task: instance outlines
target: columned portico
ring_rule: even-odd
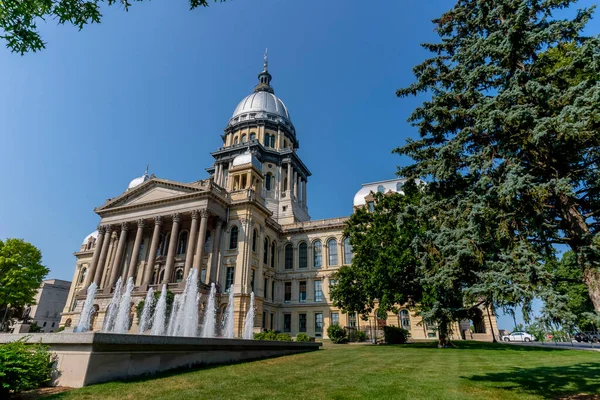
[[[198,219],[200,215],[197,210],[193,210],[191,214],[192,220],[187,247],[187,252],[185,261],[184,272],[184,280],[188,275],[193,263],[197,236],[198,230]]]
[[[100,287],[101,280],[103,275],[105,263],[106,263],[107,255],[110,243],[110,239],[112,232],[112,226],[108,225],[105,232],[105,239],[103,242],[101,251],[94,277],[94,283]]]
[[[200,277],[200,271],[202,263],[204,249],[204,245],[206,238],[206,233],[209,214],[208,210],[204,209],[200,211],[200,225],[197,243],[196,244],[196,248],[194,261],[193,265],[194,269],[198,272],[198,276]]]
[[[96,245],[90,267],[87,273],[86,279],[84,285],[86,289],[94,280],[95,273],[98,266],[98,262],[100,257],[101,250],[104,243],[105,230],[105,226],[98,226],[97,230],[98,234],[96,241]]]
[[[172,215],[173,223],[171,231],[166,263],[165,270],[163,278],[162,283],[165,284],[170,282],[173,270],[173,266],[175,261],[175,254],[178,241],[179,228],[180,220],[180,213],[176,213]]]
[[[107,286],[108,292],[116,284],[117,278],[120,274],[120,270],[122,265],[122,261],[124,250],[126,244],[127,238],[127,233],[129,228],[128,224],[125,222],[121,224],[121,232],[119,238],[116,254],[112,264],[110,278]]]
[[[136,236],[130,262],[128,271],[127,278],[132,278],[136,275],[138,267],[138,261],[140,250],[141,245],[143,238],[143,231],[145,226],[145,222],[142,218],[137,221],[137,229]]]
[[[148,261],[143,275],[142,286],[146,286],[150,284],[153,273],[155,263],[156,259],[156,255],[158,248],[160,238],[161,228],[163,224],[163,219],[160,215],[154,218],[154,223],[155,221],[151,244],[148,257]]]

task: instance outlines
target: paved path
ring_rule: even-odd
[[[568,342],[503,342],[503,343],[511,345],[529,346],[549,348],[559,348],[564,349],[579,350],[600,351],[600,344],[584,343],[580,343],[573,341],[572,343]]]

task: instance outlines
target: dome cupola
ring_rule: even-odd
[[[131,180],[128,186],[127,190],[130,190],[136,187],[150,179],[148,175],[148,165],[144,174],[144,175],[141,176],[133,179],[134,180]]]

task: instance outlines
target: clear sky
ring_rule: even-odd
[[[275,92],[287,105],[300,142],[299,154],[313,174],[308,183],[308,206],[312,219],[350,215],[353,196],[362,183],[393,178],[398,165],[408,161],[390,153],[416,132],[405,120],[420,100],[395,98],[395,90],[414,81],[411,69],[428,55],[418,44],[437,39],[431,22],[452,4],[446,0],[394,0],[390,1],[326,0],[297,1],[269,0],[234,0],[189,12],[188,0],[157,0],[134,3],[128,13],[116,6],[105,9],[102,24],[87,26],[80,32],[74,27],[40,24],[48,49],[21,57],[0,47],[0,238],[20,237],[41,248],[44,263],[52,270],[48,277],[70,280],[76,263],[72,253],[78,250],[84,237],[95,229],[100,219],[92,210],[125,190],[130,180],[142,174],[148,163],[152,174],[171,180],[190,181],[207,178],[205,170],[214,161],[209,153],[221,145],[220,135],[238,102],[253,90],[262,67],[263,50],[269,47],[269,67]],[[593,20],[588,33],[598,34],[600,24]],[[583,0],[579,6],[593,5],[593,0]]]

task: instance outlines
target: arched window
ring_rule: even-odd
[[[183,269],[177,269],[176,273],[175,274],[175,281],[178,282],[182,282],[183,280],[184,273]]]
[[[84,266],[81,271],[80,279],[79,280],[79,284],[80,284],[84,283],[87,272],[87,266]]]
[[[238,143],[238,137],[235,137],[234,140],[234,145],[237,145]]]
[[[188,237],[188,232],[186,231],[182,231],[179,235],[179,237],[177,249],[177,254],[179,255],[186,254],[187,249]]]
[[[275,241],[273,241],[271,247],[271,267],[274,268],[275,268],[275,259],[276,245]]]
[[[65,322],[65,327],[71,327],[72,323],[72,319],[70,318],[68,318]]]
[[[410,330],[411,327],[410,322],[410,316],[408,311],[406,310],[401,310],[400,313],[400,319],[401,327],[405,329]]]
[[[352,262],[353,255],[352,251],[352,247],[350,243],[350,241],[348,237],[346,237],[343,242],[344,250],[344,264],[347,265],[351,264]]]
[[[245,143],[247,142],[247,138],[246,134],[243,134],[241,137],[241,143]]]
[[[384,193],[385,191],[385,189],[383,185],[379,185],[377,188],[377,191],[380,193]]]
[[[257,251],[257,230],[255,229],[253,230],[252,241],[252,251],[255,252]]]
[[[293,248],[292,244],[287,244],[285,247],[284,268],[287,269],[293,269]]]
[[[338,265],[338,257],[337,244],[337,240],[332,238],[328,240],[327,244],[328,250],[328,264],[329,266],[333,266]]]
[[[266,264],[268,263],[268,255],[269,239],[267,238],[266,237],[264,241],[263,256],[263,263]]]
[[[313,263],[314,268],[321,268],[322,266],[322,244],[320,240],[316,240],[313,244]]]
[[[308,264],[307,255],[307,244],[303,242],[299,246],[299,268],[307,268]]]
[[[238,245],[238,228],[237,226],[233,226],[231,229],[230,236],[229,248],[232,249],[236,249]]]
[[[396,185],[396,191],[400,192],[402,190],[402,186],[403,186],[402,182],[397,182]]]
[[[267,191],[270,191],[271,189],[271,180],[272,176],[269,172],[268,174],[267,172],[265,182],[265,187]]]
[[[270,147],[274,148],[275,146],[275,135],[271,135],[270,138]]]
[[[255,133],[251,133],[250,136],[250,141],[252,141],[256,139],[256,135]]]
[[[209,252],[210,251],[211,233],[210,231],[207,231],[204,246],[204,250],[205,252]]]

